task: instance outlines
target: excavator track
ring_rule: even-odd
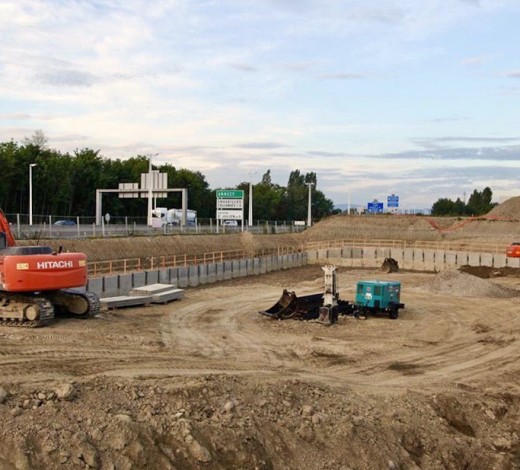
[[[84,319],[92,318],[98,314],[100,310],[100,302],[98,297],[95,293],[87,291],[61,290],[46,295],[49,301],[55,306],[56,314],[58,316],[63,316]]]
[[[54,318],[54,308],[51,302],[44,298],[0,292],[0,326],[37,328],[45,326],[53,322]]]

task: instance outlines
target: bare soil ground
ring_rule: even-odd
[[[274,304],[285,287],[301,295],[322,292],[323,276],[320,266],[308,267],[187,290],[184,300],[164,305],[103,312],[98,318],[87,321],[68,319],[39,330],[0,328],[0,469],[8,469],[261,469],[520,469],[520,331],[519,298],[511,295],[491,296],[489,292],[519,292],[520,276],[514,270],[488,280],[461,272],[443,278],[438,274],[403,272],[388,275],[373,271],[338,269],[341,299],[354,299],[354,284],[361,279],[401,280],[405,307],[397,321],[375,316],[364,321],[341,316],[338,324],[330,327],[310,322],[272,320],[256,313]],[[475,284],[476,294],[466,296]]]
[[[397,321],[377,316],[364,321],[341,316],[338,324],[330,327],[310,322],[272,320],[257,313],[275,303],[285,287],[302,296],[323,291],[323,273],[319,266],[308,267],[187,290],[183,300],[171,304],[105,312],[90,321],[67,319],[38,330],[0,327],[0,470],[95,469],[107,470],[162,469],[439,469],[520,469],[520,320],[519,309],[520,273],[513,269],[464,268],[463,272],[382,274],[375,271],[339,269],[340,298],[353,300],[355,283],[361,279],[389,279],[402,281],[405,308]],[[520,235],[520,198],[511,198],[492,212],[499,220],[428,219],[424,217],[333,217],[315,225],[300,236],[252,236],[246,233],[223,236],[167,237],[115,240],[53,241],[67,250],[87,252],[90,260],[178,254],[198,254],[219,250],[253,250],[300,244],[308,240],[363,238],[510,243]]]

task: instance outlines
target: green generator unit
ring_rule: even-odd
[[[370,281],[359,281],[357,284],[355,301],[354,306],[354,315],[367,317],[370,314],[375,314],[382,313],[387,314],[389,318],[394,319],[398,318],[399,309],[405,307],[404,303],[400,303],[400,299],[401,283],[396,281],[381,281],[374,280]]]

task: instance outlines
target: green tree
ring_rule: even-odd
[[[432,207],[431,213],[435,216],[439,216],[454,215],[455,209],[455,203],[451,199],[447,198],[441,198],[434,203]]]

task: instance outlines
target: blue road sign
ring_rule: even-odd
[[[381,202],[369,202],[367,205],[367,212],[370,213],[383,213],[383,203]]]
[[[387,206],[390,207],[399,207],[399,196],[393,195],[387,197]]]

